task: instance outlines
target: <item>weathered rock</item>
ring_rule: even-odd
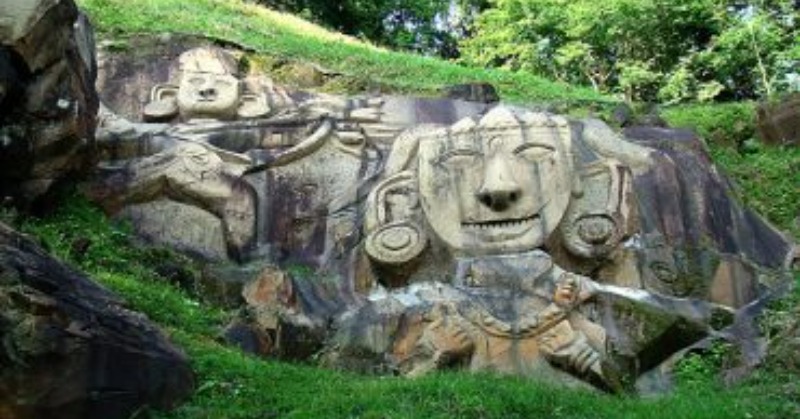
[[[166,339],[144,316],[125,309],[120,299],[80,274],[48,256],[28,239],[11,230],[6,225],[0,225],[0,334],[3,344],[0,355],[0,415],[4,418],[84,418],[88,417],[127,418],[144,407],[172,409],[192,392],[194,380],[187,358]]]
[[[661,244],[675,248],[695,249],[704,247],[726,255],[741,255],[761,266],[769,268],[780,268],[786,264],[788,255],[792,252],[792,243],[782,234],[770,226],[750,210],[743,207],[733,193],[729,181],[713,168],[711,160],[701,140],[690,131],[640,127],[625,130],[624,137],[630,141],[658,150],[656,163],[648,172],[636,177],[636,189],[643,219],[643,236],[661,236],[653,239]]]
[[[776,103],[763,103],[758,106],[757,113],[757,127],[759,136],[764,143],[776,145],[780,145],[787,144],[796,145],[800,144],[800,94],[796,93]]]
[[[500,98],[494,86],[488,83],[471,83],[467,84],[460,84],[447,87],[444,92],[446,98],[450,99],[489,104],[493,104],[499,102]]]
[[[272,355],[274,350],[274,335],[270,335],[269,331],[261,328],[257,325],[247,321],[235,320],[225,328],[222,334],[222,338],[229,344],[237,347],[244,352],[265,357]]]
[[[138,235],[151,243],[156,243],[191,255],[210,260],[227,260],[227,253],[222,222],[215,216],[199,208],[167,200],[160,200],[126,207],[119,215],[131,221],[135,231]]]
[[[270,266],[266,261],[257,261],[246,264],[230,263],[211,263],[204,266],[201,273],[197,291],[207,300],[222,307],[235,308],[242,306],[245,301],[243,294],[244,289],[247,284],[257,280],[266,268]]]
[[[385,97],[345,98],[296,92],[285,96],[274,86],[262,92],[270,108],[266,115],[249,118],[227,107],[200,121],[176,99],[177,116],[167,124],[139,124],[117,119],[100,131],[118,172],[101,180],[110,199],[99,200],[112,212],[165,199],[207,212],[222,221],[224,235],[210,228],[197,245],[223,237],[230,258],[241,262],[266,261],[282,268],[265,268],[235,296],[246,275],[232,274],[214,282],[228,305],[244,299],[242,322],[231,326],[227,338],[261,354],[303,360],[322,353],[330,364],[367,371],[414,375],[452,367],[543,377],[565,383],[617,391],[639,379],[659,383],[682,352],[710,336],[724,335],[743,348],[754,347],[755,334],[744,333],[763,299],[779,288],[795,250],[787,238],[740,205],[726,179],[713,166],[700,140],[686,132],[655,127],[632,127],[619,134],[597,120],[579,120],[502,105],[494,107],[461,101]],[[225,53],[188,50],[178,60],[209,67],[208,74],[229,73]],[[173,79],[175,97],[197,95]],[[238,75],[238,84],[247,84],[252,75]],[[190,72],[183,66],[177,80]]]
[[[329,333],[330,320],[343,312],[346,308],[357,304],[358,298],[336,287],[340,284],[301,277],[295,277],[273,266],[264,267],[259,276],[243,287],[242,296],[246,302],[244,313],[251,320],[245,324],[257,334],[248,336],[267,336],[272,343],[267,354],[261,351],[260,355],[277,357],[293,360],[306,360],[316,355],[322,350]]]
[[[72,0],[62,1],[43,0],[25,1],[11,0],[0,5],[0,194],[15,199],[19,205],[26,205],[48,193],[54,185],[67,178],[90,170],[98,101],[94,86],[96,70],[92,29],[87,20],[81,17]]]

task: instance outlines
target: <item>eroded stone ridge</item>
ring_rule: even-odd
[[[92,194],[111,213],[129,218],[147,239],[214,261],[243,266],[242,272],[254,272],[253,263],[284,266],[288,274],[270,266],[241,286],[251,324],[231,324],[227,336],[262,354],[299,358],[320,354],[331,365],[414,376],[445,368],[500,371],[619,392],[634,383],[644,388],[686,349],[710,336],[750,343],[756,337],[737,334],[752,317],[752,308],[778,288],[794,252],[792,242],[738,203],[725,179],[714,169],[700,141],[691,134],[662,128],[631,128],[622,135],[597,120],[580,120],[511,106],[376,96],[349,98],[293,92],[274,85],[262,74],[237,74],[236,56],[217,47],[190,48],[176,55],[167,72],[142,66],[143,73],[170,76],[149,82],[151,94],[135,105],[112,94],[99,133],[103,173]],[[122,110],[142,109],[141,123],[114,115],[115,102]],[[111,59],[101,66],[107,75],[118,74]],[[760,357],[743,347],[746,363]]]
[[[25,206],[50,192],[53,186],[71,176],[87,172],[91,167],[98,100],[94,85],[96,70],[92,29],[86,18],[80,15],[73,1],[35,0],[11,0],[0,3],[0,185],[1,199]]]

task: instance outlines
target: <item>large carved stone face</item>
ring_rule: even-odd
[[[566,120],[542,114],[526,113],[519,116],[504,108],[496,108],[477,123],[465,119],[440,136],[424,138],[420,143],[419,156],[419,185],[422,207],[431,227],[440,238],[460,254],[489,254],[525,251],[541,246],[558,225],[570,201],[572,185],[572,175],[570,129]]]
[[[220,74],[186,71],[181,78],[177,97],[177,101],[181,114],[187,117],[215,117],[224,118],[236,116],[240,101],[240,84],[237,78],[228,74]]]

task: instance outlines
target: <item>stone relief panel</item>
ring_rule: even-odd
[[[586,384],[609,391],[619,391],[675,353],[732,324],[735,308],[758,297],[751,286],[759,275],[748,275],[720,260],[719,252],[659,246],[657,238],[642,234],[634,177],[648,172],[655,149],[644,148],[605,133],[586,133],[582,124],[561,117],[498,106],[485,114],[461,120],[450,126],[424,126],[406,131],[394,143],[381,181],[372,189],[365,206],[365,248],[379,287],[368,296],[368,302],[344,317],[330,354],[331,363],[346,363],[351,350],[385,355],[387,369],[414,376],[438,369],[463,368],[534,376],[577,385]],[[443,275],[430,275],[432,263]],[[736,270],[736,281],[727,277]]]
[[[214,261],[271,264],[296,271],[282,274],[281,298],[245,299],[250,313],[269,313],[269,319],[249,326],[270,337],[269,354],[293,357],[322,350],[322,359],[334,365],[414,376],[445,368],[497,371],[620,392],[677,353],[705,338],[722,334],[733,323],[735,311],[761,298],[768,280],[792,249],[789,241],[735,204],[694,140],[626,140],[599,121],[580,120],[503,105],[490,108],[463,102],[383,97],[349,98],[285,91],[261,75],[239,74],[236,57],[216,48],[183,50],[170,65],[179,70],[165,83],[155,83],[139,124],[106,110],[97,136],[104,160],[94,195],[110,212],[134,220],[142,236]],[[746,232],[764,238],[766,250],[752,244]],[[717,216],[698,216],[699,208],[716,207]],[[734,234],[721,228],[724,219],[734,226]]]
[[[150,101],[137,107],[111,93],[105,96],[114,107],[141,109],[141,123],[122,116],[106,105],[101,110],[97,137],[103,173],[92,194],[113,215],[125,206],[166,198],[197,206],[223,220],[229,257],[241,262],[265,255],[279,263],[306,263],[316,268],[325,267],[337,272],[351,271],[349,258],[361,237],[361,203],[380,170],[385,153],[398,133],[421,120],[444,120],[476,112],[481,106],[377,97],[351,98],[288,91],[274,84],[263,74],[242,74],[237,54],[217,47],[200,46],[169,52],[176,59],[135,77],[138,81],[152,76]],[[113,67],[124,64],[108,58],[100,64],[104,69],[103,85],[114,87],[113,76],[125,73]]]

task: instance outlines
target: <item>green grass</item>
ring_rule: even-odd
[[[751,102],[742,102],[738,103],[710,104],[691,104],[666,108],[661,111],[661,116],[673,127],[693,129],[710,144],[721,146],[737,147],[755,136],[755,105]]]
[[[729,147],[712,146],[711,150],[713,159],[735,182],[738,194],[746,205],[765,217],[779,228],[792,234],[795,239],[800,238],[800,226],[797,221],[800,216],[800,147],[761,147],[755,151],[743,153]]]
[[[513,102],[614,102],[611,98],[597,93],[590,89],[552,82],[528,73],[470,68],[439,60],[416,55],[387,51],[342,35],[335,34],[291,16],[269,11],[240,0],[78,0],[78,4],[85,10],[103,36],[116,38],[143,33],[158,34],[168,32],[201,35],[223,40],[249,48],[276,59],[315,63],[325,68],[344,74],[352,80],[349,84],[360,87],[383,86],[394,92],[413,92],[419,94],[434,94],[444,86],[461,83],[482,81],[492,83],[504,99]]]

